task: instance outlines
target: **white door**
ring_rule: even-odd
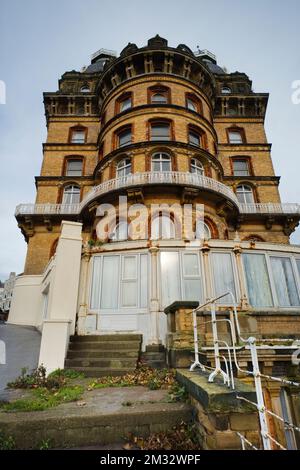
[[[90,311],[97,313],[97,328],[100,332],[138,331],[138,316],[140,312],[145,312],[148,305],[148,254],[132,254],[94,255],[93,262],[90,301]]]

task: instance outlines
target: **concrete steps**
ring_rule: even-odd
[[[109,449],[116,443],[125,443],[129,435],[146,437],[153,433],[168,431],[182,422],[192,422],[192,406],[186,403],[168,403],[167,390],[149,390],[145,387],[126,387],[99,389],[85,392],[82,399],[85,405],[79,407],[77,403],[65,403],[56,407],[43,411],[7,413],[0,413],[0,428],[5,430],[6,435],[13,436],[18,449],[40,448],[42,441],[49,440],[52,448],[71,448],[89,446],[102,446],[110,444]],[[125,403],[131,403],[131,406],[126,406]]]
[[[65,363],[65,367],[71,369],[82,372],[88,377],[97,377],[109,375],[113,376],[122,375],[135,370],[140,354],[142,336],[137,334],[117,334],[107,335],[99,335],[71,336],[70,342]]]

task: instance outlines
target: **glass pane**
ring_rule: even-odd
[[[299,275],[300,277],[300,259],[296,259],[296,262]]]
[[[227,292],[232,292],[236,300],[236,293],[231,255],[228,253],[212,253],[212,267],[214,280],[215,292],[215,296],[221,295]],[[225,303],[232,304],[232,300],[229,295],[219,300],[218,303],[224,304]]]
[[[169,161],[163,161],[161,165],[161,170],[164,172],[171,171],[171,162]]]
[[[236,131],[230,131],[229,134],[229,139],[230,143],[234,143],[236,144],[243,143],[242,137],[240,132]]]
[[[161,282],[162,302],[164,307],[165,307],[175,301],[181,299],[180,283],[179,260],[179,253],[175,252],[162,252],[160,257],[161,265]]]
[[[201,288],[200,279],[185,279],[184,282],[184,300],[188,300],[201,301],[202,299],[202,295]]]
[[[128,130],[121,132],[119,135],[119,147],[127,145],[131,143],[131,131],[129,130]]]
[[[193,111],[197,111],[197,109],[195,103],[190,99],[188,99],[187,102],[187,108]]]
[[[152,95],[152,100],[151,98],[152,103],[167,103],[167,98],[165,94],[157,93]]]
[[[271,262],[272,272],[277,298],[278,298],[279,306],[286,307],[299,305],[299,297],[297,291],[295,280],[290,259],[285,257],[271,257]]]
[[[90,308],[94,310],[98,310],[100,305],[99,306],[100,296],[100,290],[101,268],[101,257],[97,257],[99,256],[93,258],[93,265],[92,280],[91,295],[90,304]]]
[[[248,162],[245,160],[236,160],[233,162],[234,174],[236,176],[248,176],[249,174],[248,166]]]
[[[72,137],[71,142],[74,143],[84,143],[85,141],[85,132],[83,131],[73,131],[72,133]]]
[[[120,112],[125,111],[127,109],[131,108],[131,98],[128,98],[126,99],[122,101],[121,100],[120,107]]]
[[[151,128],[151,140],[169,140],[170,136],[169,137],[170,126],[167,124],[158,124],[156,125],[152,125]]]
[[[198,276],[200,275],[199,262],[199,257],[197,253],[184,253],[183,256],[183,268],[184,276]]]
[[[123,283],[122,284],[122,306],[125,307],[137,307],[137,281],[127,281]]]
[[[146,308],[148,304],[148,255],[144,254],[140,256],[140,263],[141,261],[140,270],[140,279],[141,301],[141,305],[139,305],[143,308]]]
[[[269,307],[273,306],[272,296],[271,291],[265,255],[261,254],[243,254],[242,257],[244,265],[248,294],[250,304],[254,307]]]
[[[67,163],[67,176],[81,176],[82,172],[82,160],[69,160]]]
[[[192,145],[200,146],[200,137],[197,133],[191,132],[189,134],[189,143]]]
[[[117,308],[118,304],[118,296],[119,274],[119,256],[105,256],[103,259],[103,268],[101,296],[101,308],[105,309],[106,308],[108,309]]]
[[[158,161],[152,161],[152,171],[160,171],[160,162]]]
[[[136,279],[137,275],[136,268],[136,256],[124,256],[123,261],[123,279]]]

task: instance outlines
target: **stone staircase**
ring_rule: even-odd
[[[65,364],[65,368],[82,372],[88,377],[112,376],[123,375],[131,371],[135,370],[140,354],[142,335],[136,334],[106,334],[104,335],[71,336]]]

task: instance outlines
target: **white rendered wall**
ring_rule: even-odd
[[[41,321],[41,316],[43,300],[41,292],[41,283],[44,275],[23,275],[17,277],[14,288],[10,311],[8,319],[8,323],[12,324],[34,326],[38,326]]]

